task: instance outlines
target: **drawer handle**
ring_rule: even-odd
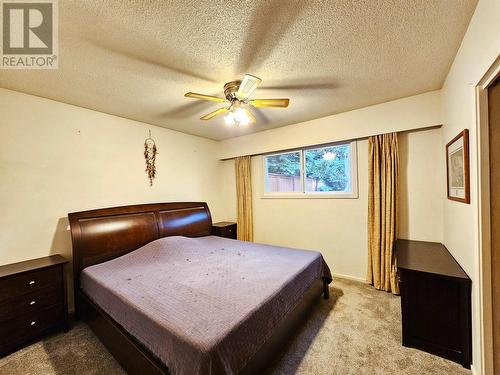
[[[34,300],[32,300],[32,302],[31,300],[29,304],[31,305],[35,305],[36,301]]]
[[[36,321],[31,321],[30,326],[34,326],[36,323]]]
[[[29,285],[34,285],[35,283],[34,279],[33,281],[32,279],[29,283]]]

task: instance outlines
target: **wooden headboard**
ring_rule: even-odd
[[[163,203],[136,205],[108,208],[72,213],[68,215],[70,224],[73,249],[73,266],[75,286],[78,286],[78,282],[81,271],[86,267],[113,259],[132,251],[152,241],[163,237],[179,235],[190,237],[210,236],[212,223],[210,212],[206,202],[174,202],[172,203]]]

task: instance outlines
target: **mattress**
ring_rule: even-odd
[[[193,238],[174,236],[157,240],[121,257],[84,269],[79,280],[84,293],[166,365],[173,375],[190,374],[236,374],[270,336],[273,328],[297,305],[303,295],[318,278],[324,278],[330,282],[331,276],[329,269],[319,252],[278,247],[233,240],[212,236]]]

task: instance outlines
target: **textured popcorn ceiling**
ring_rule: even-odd
[[[441,88],[478,0],[368,0],[293,1],[281,0],[257,1],[173,1],[59,0],[59,70],[0,70],[0,86],[132,119],[214,139],[221,139],[304,121]],[[220,95],[225,82],[241,78],[244,73],[250,73],[263,79],[262,87],[254,93],[253,98],[289,97],[291,101],[288,109],[253,109],[258,123],[242,128],[231,128],[225,125],[222,116],[209,121],[200,121],[198,117],[218,108],[221,104],[184,98],[183,94],[188,91]]]

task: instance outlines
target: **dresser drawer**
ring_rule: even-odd
[[[68,330],[67,313],[67,304],[64,265],[68,263],[66,259],[58,254],[0,266],[0,358],[30,343],[48,333],[58,329]]]
[[[233,239],[237,239],[237,225],[234,223],[221,222],[223,223],[215,223],[212,228],[212,235]]]
[[[0,323],[0,332],[3,332],[0,336],[0,352],[4,353],[26,341],[28,341],[64,322],[64,308],[62,303],[48,308],[33,312],[24,314],[14,319],[6,321]]]
[[[50,268],[23,273],[9,277],[0,281],[0,301],[17,297],[34,291],[38,291],[49,286],[56,286],[62,284],[62,268],[59,266]]]
[[[221,234],[223,237],[230,238],[236,238],[236,225],[232,226],[229,226],[221,229]]]
[[[33,313],[51,306],[62,303],[64,297],[63,294],[63,289],[62,285],[56,285],[54,286],[50,286],[8,299],[0,302],[0,322],[11,319],[25,313]]]

